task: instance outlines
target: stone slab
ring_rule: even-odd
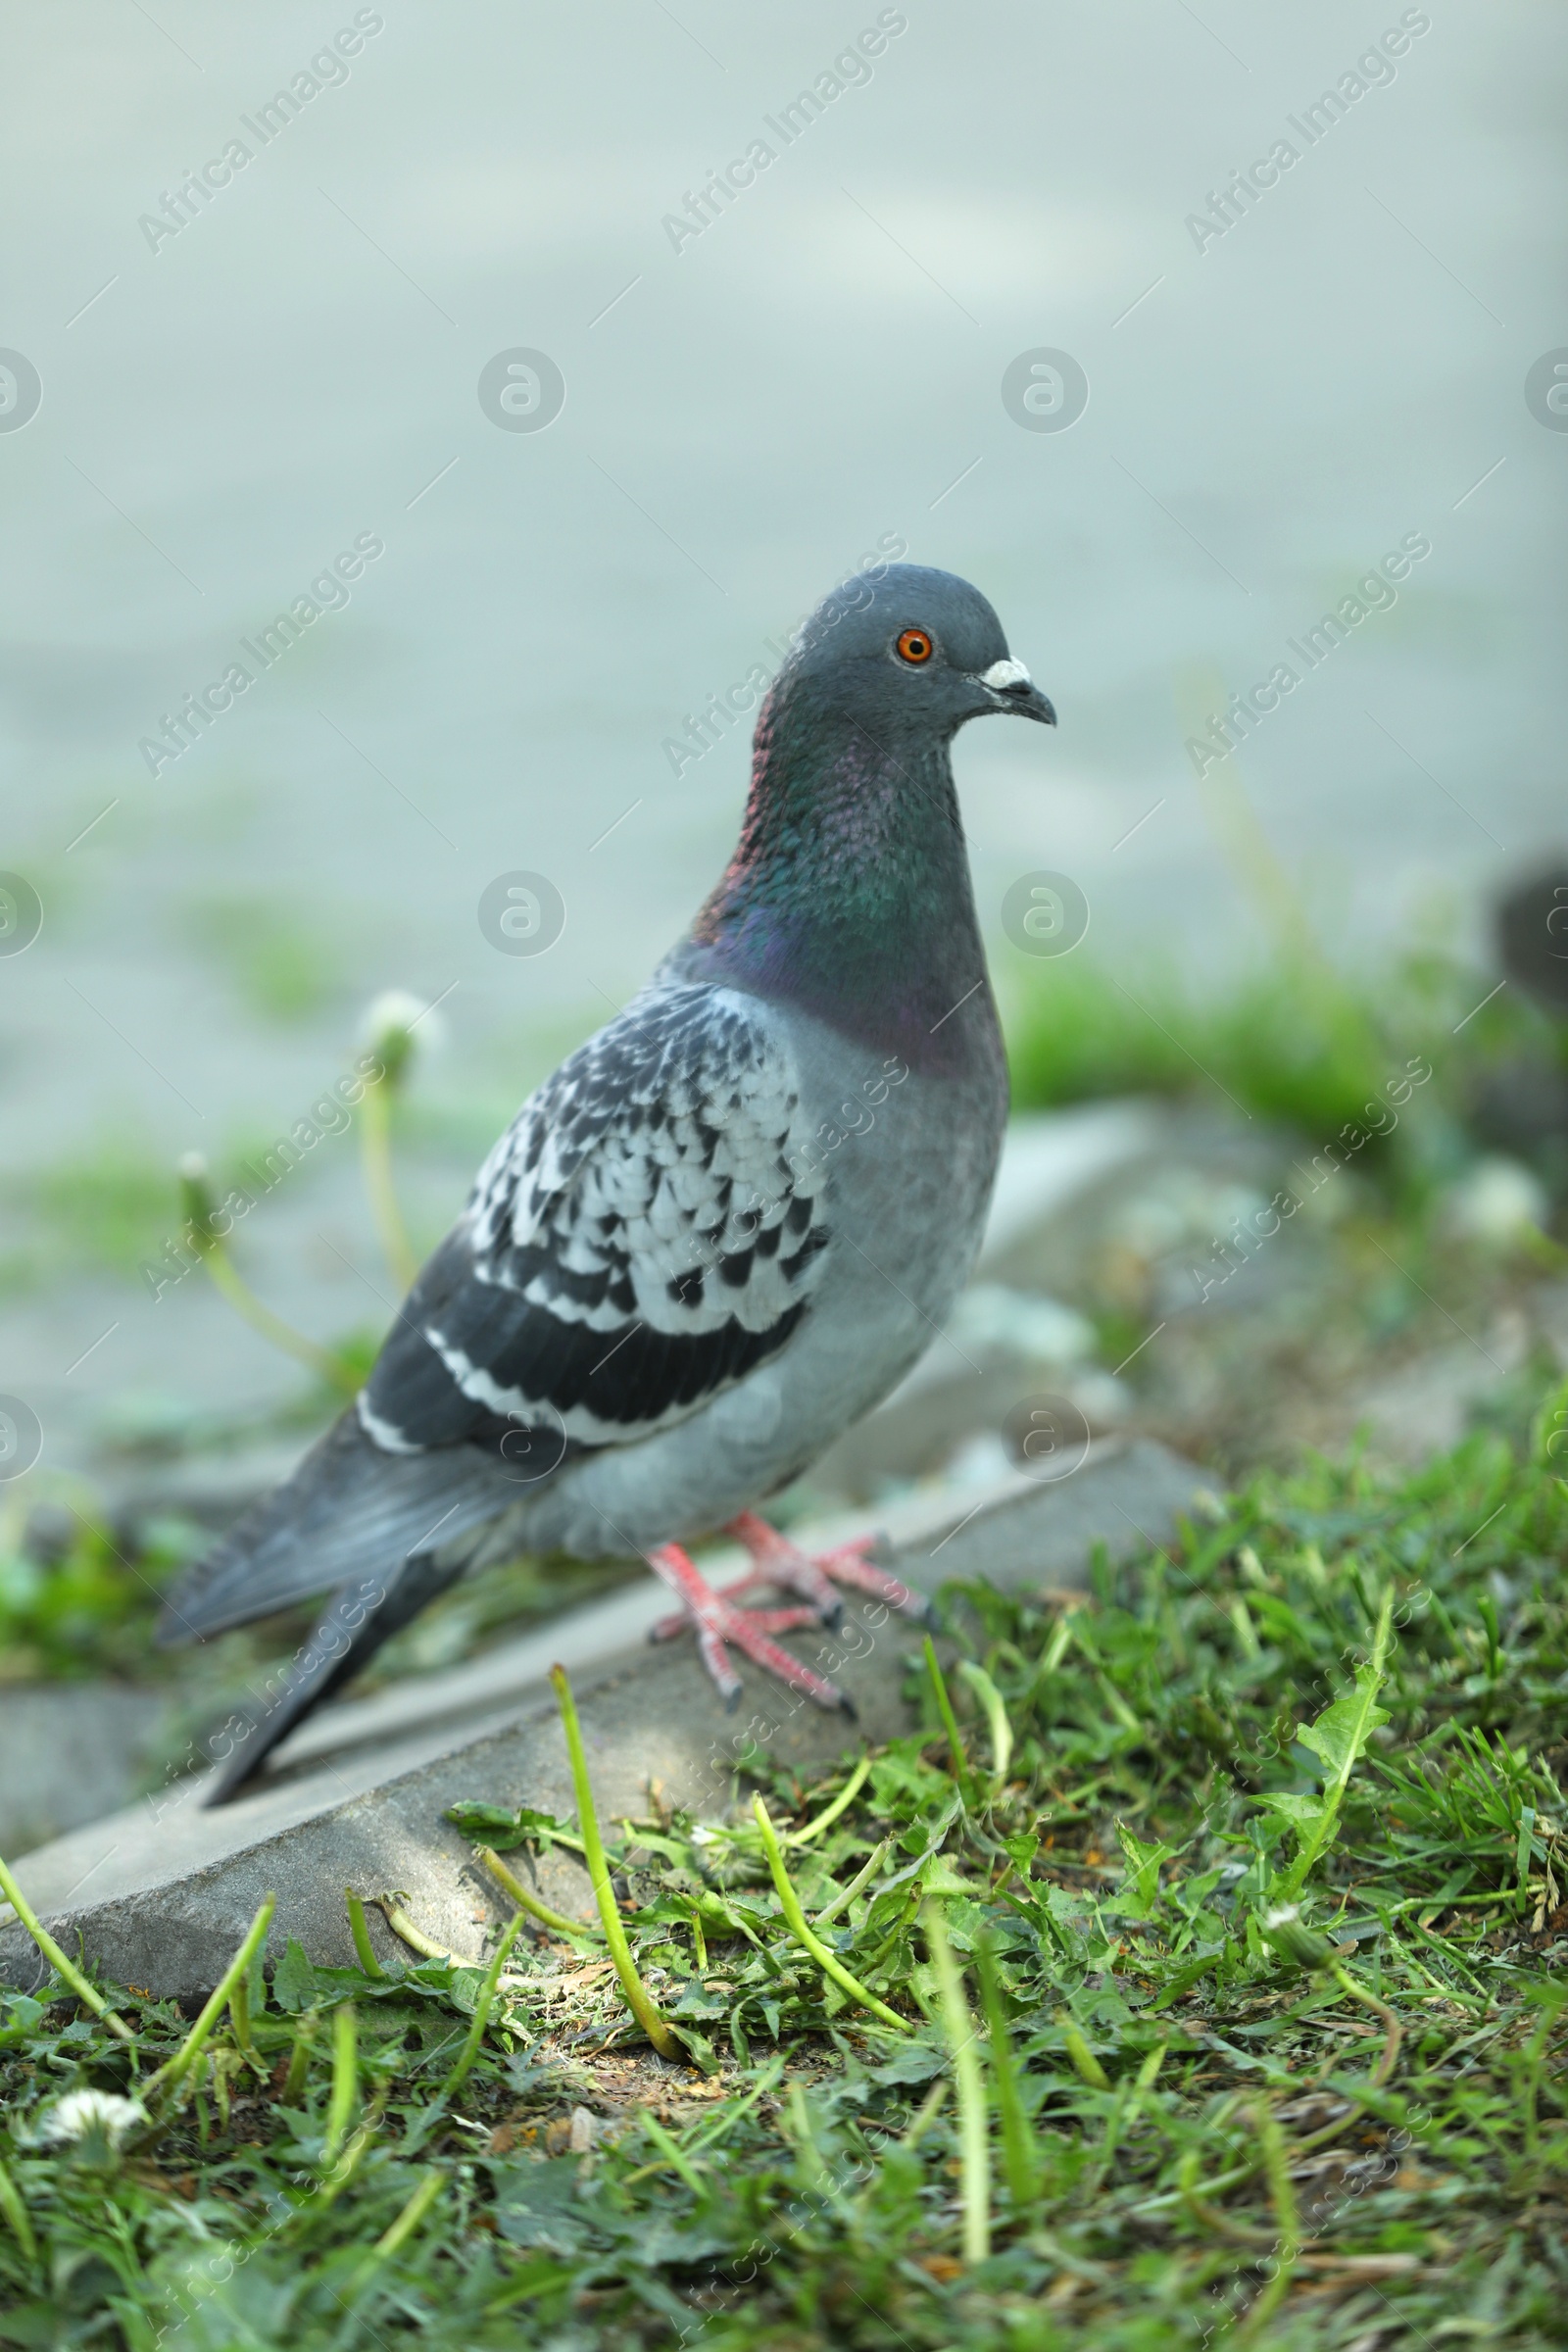
[[[16,1865],[20,1884],[54,1934],[119,1981],[165,1995],[201,1993],[217,1980],[268,1889],[279,1898],[268,1951],[276,1959],[291,1935],[322,1965],[352,1960],[342,1890],[404,1892],[416,1922],[446,1948],[475,1960],[507,1909],[443,1813],[460,1798],[533,1805],[570,1816],[573,1804],[559,1718],[545,1675],[558,1657],[572,1671],[598,1802],[605,1818],[645,1811],[650,1781],[673,1803],[717,1813],[731,1800],[735,1753],[753,1740],[800,1769],[820,1769],[863,1739],[882,1740],[909,1727],[901,1688],[916,1629],[870,1603],[850,1609],[823,1663],[855,1699],[858,1731],[747,1669],[743,1705],[727,1714],[685,1640],[651,1649],[635,1639],[665,1604],[652,1578],[460,1668],[322,1711],[282,1747],[257,1789],[218,1810],[203,1810],[199,1777],[42,1847]],[[899,1574],[931,1592],[950,1576],[986,1577],[1004,1589],[1081,1588],[1097,1539],[1116,1557],[1166,1536],[1204,1479],[1196,1468],[1148,1441],[1095,1447],[1074,1476],[1047,1485],[1020,1473],[980,1494],[957,1489],[907,1497],[886,1514]],[[0,1981],[24,1986],[38,1980],[38,1955],[6,1907],[0,1905]],[[564,1912],[589,1915],[587,1880],[568,1857],[553,1856],[540,1871],[541,1892]],[[371,1936],[386,1961],[408,1958],[373,1912]],[[826,1636],[804,1638],[798,1653],[810,1664]],[[824,1523],[808,1540],[830,1541],[843,1527]]]
[[[979,1279],[1007,1279],[1012,1260],[1063,1212],[1117,1172],[1167,1148],[1173,1121],[1169,1105],[1155,1099],[1128,1096],[1043,1112],[1017,1114],[1009,1121],[976,1272]]]
[[[142,1784],[167,1705],[160,1692],[98,1681],[31,1686],[0,1685],[0,1853],[14,1856],[123,1806]],[[62,1773],[58,1758],[69,1745],[72,1770]]]

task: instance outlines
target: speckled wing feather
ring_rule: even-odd
[[[821,1164],[809,1148],[793,1057],[754,998],[710,985],[655,984],[568,1060],[527,1102],[482,1167],[464,1217],[416,1285],[361,1398],[361,1422],[379,1448],[393,1454],[470,1442],[516,1452],[522,1431],[552,1432],[573,1451],[633,1441],[668,1427],[781,1348],[808,1310],[815,1262],[828,1235],[818,1216]]]
[[[182,1584],[167,1609],[166,1639],[205,1635],[368,1576],[380,1606],[397,1593],[404,1559],[463,1545],[572,1454],[638,1440],[675,1423],[783,1347],[807,1311],[826,1231],[818,1216],[822,1163],[808,1146],[791,1054],[754,998],[706,985],[655,985],[576,1054],[527,1102],[481,1170],[465,1212],[410,1293],[361,1397],[276,1493],[258,1505]]]

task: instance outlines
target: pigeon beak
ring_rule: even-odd
[[[1034,685],[1027,666],[1016,660],[1004,659],[995,662],[985,671],[978,674],[978,681],[993,698],[993,707],[1053,726],[1056,725],[1056,713],[1050,700]]]

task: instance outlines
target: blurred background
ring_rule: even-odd
[[[749,724],[709,706],[776,664],[796,621],[837,578],[890,552],[972,578],[1059,710],[1059,732],[970,728],[956,760],[1023,1123],[982,1282],[960,1310],[977,1388],[937,1348],[909,1396],[824,1466],[801,1506],[1006,1466],[1008,1414],[1042,1389],[1098,1434],[1147,1428],[1230,1474],[1306,1444],[1361,1443],[1408,1458],[1525,1406],[1568,1343],[1562,1250],[1568,1118],[1560,469],[1568,459],[1568,321],[1562,297],[1564,26],[1545,7],[1123,5],[759,9],[625,0],[562,11],[100,1],[12,20],[0,169],[13,232],[0,335],[4,794],[0,845],[0,1386],[15,1434],[0,1496],[0,1669],[13,1690],[92,1675],[135,1709],[158,1675],[145,1638],[155,1587],[297,1453],[390,1320],[400,1286],[363,1180],[392,1185],[422,1255],[524,1092],[633,991],[720,870],[745,798]],[[418,1627],[379,1667],[456,1655],[554,1589],[532,1565]],[[312,1111],[366,1051],[368,1006],[392,989],[410,1002],[370,1020],[410,1049],[370,1118]],[[542,876],[540,952],[514,954],[481,902],[512,874]],[[235,1313],[237,1282],[324,1356],[302,1362]],[[221,1250],[188,1218],[244,1182],[257,1201]],[[226,1693],[290,1639],[229,1637]],[[1015,909],[1045,874],[1063,922],[1027,929]],[[274,1185],[241,1174],[288,1135],[298,1159]],[[51,1795],[28,1829],[68,1826]]]

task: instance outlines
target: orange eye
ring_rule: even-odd
[[[901,632],[896,642],[896,650],[903,661],[915,665],[924,663],[930,659],[933,649],[932,640],[928,632],[918,628],[907,628]]]

